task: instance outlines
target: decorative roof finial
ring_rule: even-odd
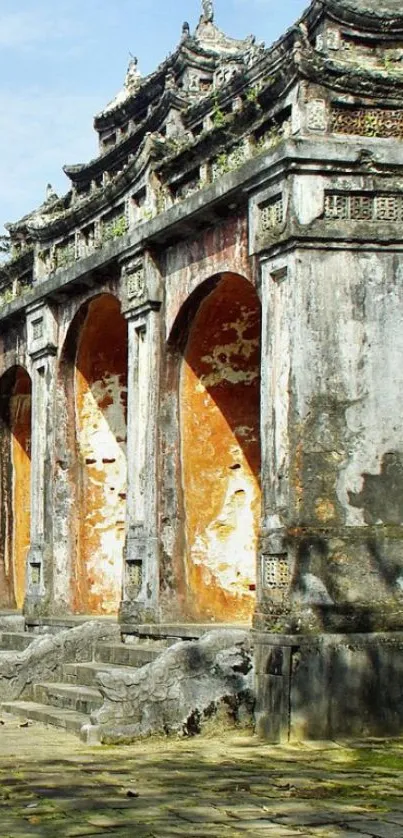
[[[45,202],[56,199],[58,197],[57,194],[50,183],[48,183],[46,187],[45,198]]]
[[[213,0],[202,0],[202,7],[203,11],[202,15],[202,19],[204,23],[209,23],[214,21],[214,7]]]
[[[130,60],[125,80],[125,87],[128,89],[137,88],[141,80],[141,75],[138,69],[138,59],[130,53]]]
[[[190,26],[188,22],[186,20],[183,24],[182,29],[182,40],[186,40],[190,35]]]

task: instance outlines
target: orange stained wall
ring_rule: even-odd
[[[10,392],[7,412],[10,441],[11,466],[10,473],[11,519],[11,537],[8,552],[12,567],[12,576],[15,600],[18,608],[22,608],[25,596],[26,580],[26,564],[30,541],[31,457],[31,379],[27,372],[21,367],[15,367],[10,378]],[[7,503],[5,498],[3,504],[4,510]]]
[[[184,355],[181,374],[181,420],[182,476],[185,509],[187,550],[186,565],[191,614],[196,619],[219,621],[248,621],[253,613],[256,576],[256,554],[260,523],[260,346],[261,320],[260,303],[252,285],[242,277],[228,273],[223,275],[216,287],[203,301],[193,321]]]
[[[75,376],[76,427],[79,458],[79,540],[75,576],[74,607],[77,612],[92,614],[113,614],[117,612],[121,597],[127,480],[126,441],[127,433],[127,325],[120,311],[119,302],[110,295],[104,294],[94,299],[89,305],[78,343]]]

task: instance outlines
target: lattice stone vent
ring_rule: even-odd
[[[143,578],[143,565],[142,561],[132,561],[127,563],[127,580],[130,586],[136,590],[140,590],[142,586]]]
[[[43,318],[40,318],[32,322],[32,334],[33,340],[37,340],[42,338],[43,336]]]
[[[403,193],[336,193],[328,192],[325,196],[325,219],[361,221],[399,222],[403,220]]]
[[[260,220],[260,225],[262,232],[266,232],[283,224],[284,220],[284,202],[282,194],[279,194],[272,199],[265,205],[261,207]]]
[[[357,109],[337,107],[333,107],[331,111],[331,130],[336,133],[367,136],[403,139],[403,109],[396,109],[390,110],[379,108],[369,108]]]
[[[263,559],[263,587],[269,589],[284,589],[288,588],[290,581],[290,573],[287,559],[275,558],[264,556]]]

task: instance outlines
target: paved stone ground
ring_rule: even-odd
[[[151,739],[126,747],[88,748],[73,737],[62,732],[2,716],[0,731],[0,838],[70,838],[112,836],[119,838],[165,838],[172,836],[231,838],[266,835],[275,838],[290,838],[300,836],[366,838],[403,838],[403,740],[359,742],[352,745],[327,743],[275,748],[264,745],[247,733],[225,734],[216,731],[203,738],[182,740]]]

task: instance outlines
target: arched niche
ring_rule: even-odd
[[[0,596],[3,607],[16,607],[21,610],[24,602],[26,589],[26,565],[30,542],[31,500],[31,412],[32,392],[31,379],[27,371],[21,366],[14,366],[4,374],[0,380],[0,501],[1,505],[0,530]]]
[[[83,305],[74,319],[67,334],[60,372],[64,392],[63,403],[67,429],[62,441],[64,456],[60,461],[58,478],[62,493],[70,498],[73,561],[71,567],[72,582],[71,606],[74,613],[97,614],[116,614],[121,600],[127,488],[127,356],[128,352],[127,323],[121,312],[119,302],[112,294],[100,294]]]
[[[256,558],[261,515],[260,464],[260,387],[261,309],[259,298],[251,283],[237,274],[225,273],[208,281],[197,289],[197,296],[189,301],[176,324],[176,341],[181,344],[179,386],[180,440],[180,464],[184,526],[184,564],[187,610],[195,619],[220,622],[246,622],[251,618],[255,606]]]

